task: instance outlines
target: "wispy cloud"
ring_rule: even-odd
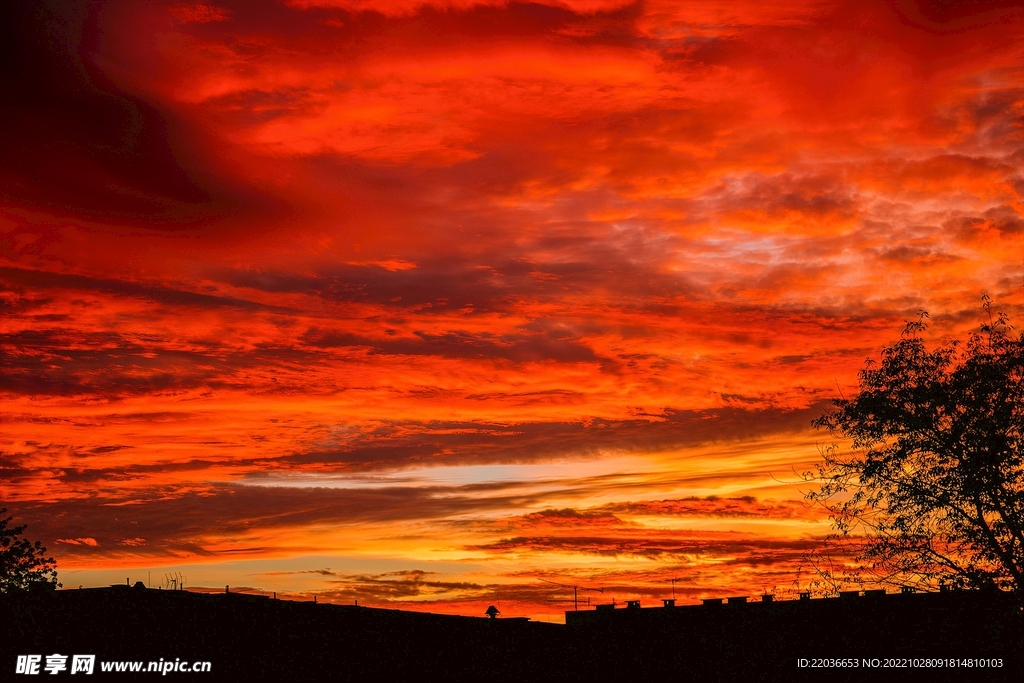
[[[937,342],[977,328],[982,290],[1016,320],[1024,308],[1024,126],[1023,13],[1007,3],[681,2],[445,0],[134,3],[111,1],[14,13],[4,27],[9,56],[0,175],[0,492],[67,566],[110,567],[124,562],[332,556],[404,558],[403,568],[289,574],[292,589],[328,589],[337,598],[449,607],[514,595],[536,613],[562,596],[548,583],[600,579],[623,594],[655,596],[669,584],[690,597],[711,589],[757,590],[792,581],[803,548],[825,522],[801,505],[793,471],[815,459],[819,440],[809,425],[835,395],[856,390],[857,370],[925,309]],[[471,576],[425,573],[436,559],[482,562],[488,569]]]

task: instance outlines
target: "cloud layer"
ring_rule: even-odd
[[[456,611],[500,596],[536,615],[565,595],[555,584],[597,581],[624,597],[762,590],[796,581],[801,555],[828,524],[802,507],[796,475],[818,456],[810,422],[835,394],[856,391],[856,372],[922,310],[930,311],[935,342],[978,328],[983,290],[1016,320],[1024,302],[1024,14],[1017,3],[816,3],[443,0],[135,3],[110,0],[4,9],[4,58],[0,177],[0,494],[69,570],[103,571],[134,562],[156,565],[309,557],[309,566],[272,579],[290,590]],[[323,569],[320,557],[390,558],[377,569]],[[468,563],[465,573],[429,569],[441,559]]]

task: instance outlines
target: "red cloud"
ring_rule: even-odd
[[[1016,3],[819,2],[411,1],[234,2],[90,3],[77,13],[46,5],[1,22],[8,54],[0,135],[0,396],[4,406],[0,490],[77,567],[103,567],[136,558],[267,558],[329,551],[369,555],[471,557],[489,567],[474,577],[391,575],[389,569],[342,572],[336,595],[401,601],[492,600],[503,580],[535,607],[553,596],[528,587],[573,571],[573,556],[628,593],[654,596],[685,569],[687,596],[712,586],[751,590],[797,570],[800,550],[822,522],[778,476],[817,457],[811,423],[833,395],[855,389],[856,372],[922,310],[931,312],[936,338],[961,337],[979,324],[977,296],[984,289],[1015,319],[1022,306],[1024,88],[1019,67],[1024,18]],[[631,574],[596,566],[620,556],[644,565]],[[509,557],[532,564],[526,579],[496,568]]]

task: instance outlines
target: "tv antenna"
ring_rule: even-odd
[[[573,591],[573,599],[574,611],[578,611],[578,592],[579,590],[603,593],[603,588],[593,588],[577,585],[562,584],[542,578],[536,577],[539,580],[563,588],[571,588]]]
[[[164,573],[165,579],[164,585],[168,587],[171,590],[183,590],[187,578],[179,572],[174,572],[172,573]]]

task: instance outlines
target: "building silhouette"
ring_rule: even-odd
[[[188,658],[211,661],[213,668],[202,680],[249,681],[548,681],[563,683],[606,681],[821,681],[908,680],[921,670],[866,672],[871,661],[897,658],[1001,660],[1002,666],[929,668],[926,681],[1019,681],[1024,654],[1021,612],[1012,595],[996,591],[887,594],[883,591],[847,592],[835,598],[786,600],[734,596],[685,606],[672,599],[647,607],[637,600],[566,613],[566,625],[533,622],[525,618],[501,618],[495,609],[478,618],[277,599],[267,596],[227,592],[207,594],[176,590],[155,590],[127,583],[103,588],[0,595],[0,623],[6,628],[0,643],[1,680],[8,680],[18,655],[95,654],[98,661]],[[817,659],[857,659],[858,668],[821,670],[799,664]]]

